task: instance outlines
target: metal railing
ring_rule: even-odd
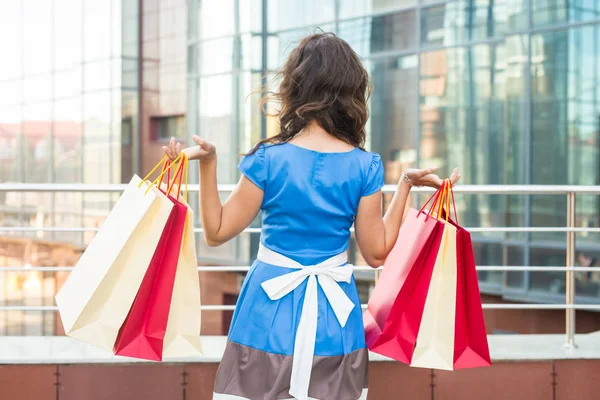
[[[528,233],[566,233],[566,257],[565,266],[479,266],[476,271],[529,272],[565,272],[566,285],[565,302],[561,304],[483,304],[483,309],[523,309],[546,310],[565,310],[565,348],[575,348],[575,310],[600,310],[600,304],[575,304],[575,272],[597,270],[592,267],[576,267],[576,233],[600,233],[600,228],[576,227],[576,207],[577,195],[600,195],[600,186],[565,186],[517,185],[491,185],[475,186],[465,185],[454,188],[456,193],[475,195],[479,194],[492,195],[564,195],[567,200],[567,227],[476,227],[466,228],[469,232]],[[101,193],[117,193],[123,191],[127,185],[54,184],[0,184],[0,192],[46,192]],[[66,227],[0,227],[0,233],[41,232],[97,232],[98,228]],[[53,271],[69,271],[74,267],[68,266],[51,267],[33,266],[0,267],[0,272]],[[197,271],[208,272],[247,272],[251,267],[245,266],[200,266]],[[0,311],[57,311],[57,306],[0,306]],[[235,306],[217,305],[202,305],[202,311],[220,311],[233,310]],[[219,192],[231,192],[236,185],[219,185]],[[362,266],[355,266],[355,271],[374,271],[381,270]],[[397,187],[388,185],[383,188],[384,193],[393,193]],[[432,193],[431,189],[415,188],[414,193]],[[244,233],[259,233],[261,228],[247,228]],[[198,185],[189,185],[189,191],[198,191]],[[202,232],[202,228],[196,228],[195,232]]]

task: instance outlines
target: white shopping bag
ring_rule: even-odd
[[[449,223],[445,222],[443,235],[436,260],[424,308],[415,348],[410,366],[435,369],[452,370],[454,362],[454,346],[457,278],[457,264],[456,241],[457,229]]]
[[[149,182],[144,182],[136,175],[132,179],[108,216],[105,222],[84,253],[56,296],[56,302],[67,335],[103,349],[112,351],[117,335],[132,305],[174,204],[154,186],[148,188]]]

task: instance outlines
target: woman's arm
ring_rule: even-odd
[[[236,236],[249,226],[259,212],[263,199],[264,191],[245,177],[241,178],[234,190],[223,205],[220,200],[217,183],[217,163],[216,150],[214,146],[196,136],[192,137],[197,145],[183,150],[189,160],[198,160],[200,169],[199,195],[200,201],[200,212],[206,243],[213,247],[223,244]],[[181,146],[172,139],[168,147],[162,148],[171,159],[175,159],[181,151]]]
[[[243,175],[234,190],[222,205],[217,186],[217,164],[216,160],[208,162],[200,162],[200,213],[206,242],[210,247],[218,246],[230,240],[239,234],[250,225],[260,210],[264,192]]]
[[[359,249],[364,259],[371,267],[376,268],[382,265],[396,242],[399,232],[408,197],[410,193],[411,185],[439,188],[443,181],[436,175],[434,175],[435,169],[411,170],[406,172],[410,185],[403,177],[398,184],[397,189],[386,213],[382,218],[382,192],[380,191],[372,195],[364,197],[360,201],[355,222],[355,233]],[[454,184],[461,178],[456,168],[450,178]]]

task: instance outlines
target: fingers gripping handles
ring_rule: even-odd
[[[454,201],[453,185],[451,179],[445,179],[442,185],[428,200],[423,206],[418,214],[424,213],[428,216],[425,218],[433,217],[439,220],[443,220],[448,221],[451,217],[451,211],[453,211],[455,220],[458,223],[455,200]],[[426,209],[427,205],[434,200],[428,212]]]

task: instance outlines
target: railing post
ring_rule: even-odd
[[[566,256],[566,305],[571,306],[575,304],[575,293],[576,289],[575,280],[575,274],[572,268],[575,266],[576,258],[576,231],[567,231]],[[566,318],[566,337],[565,348],[572,349],[576,347],[575,340],[576,318],[575,309],[567,307],[565,316]],[[576,226],[576,193],[570,191],[567,198],[567,228],[573,228]]]

